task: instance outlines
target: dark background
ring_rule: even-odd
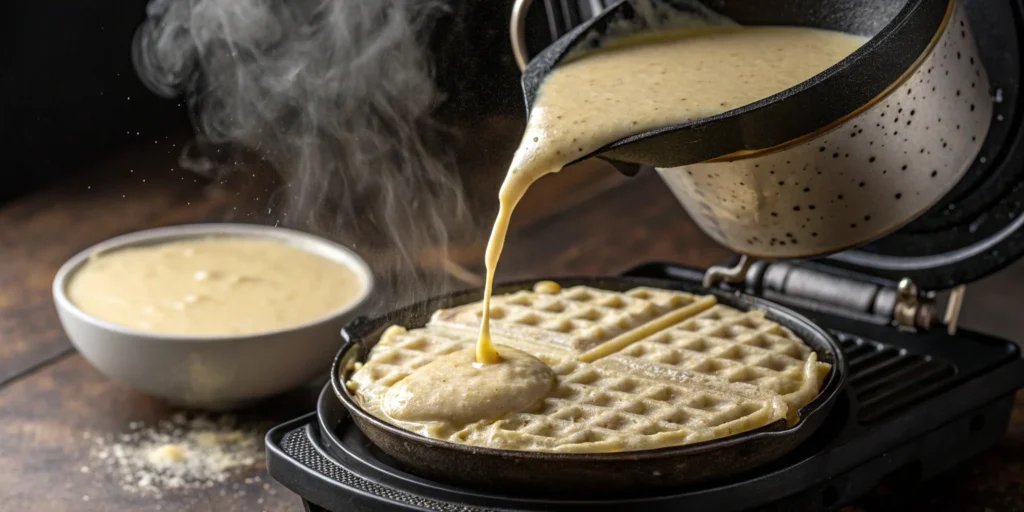
[[[0,39],[6,51],[0,54],[0,138],[3,142],[0,161],[5,183],[0,188],[0,203],[34,190],[128,145],[145,144],[170,136],[185,139],[192,134],[183,98],[163,99],[148,90],[138,78],[132,64],[132,38],[146,15],[146,1],[66,1],[12,2],[0,26]],[[439,109],[438,116],[458,128],[487,124],[484,118],[502,118],[502,128],[489,136],[487,145],[499,152],[510,151],[518,140],[518,130],[509,130],[504,122],[522,123],[524,118],[518,72],[513,60],[507,29],[511,0],[451,0],[449,13],[438,21],[430,39],[437,83],[449,99]]]
[[[0,153],[0,168],[4,174],[4,186],[0,187],[0,202],[45,184],[120,147],[176,132],[186,133],[188,125],[187,118],[178,101],[161,99],[145,89],[134,72],[131,59],[131,43],[134,32],[145,16],[145,3],[140,1],[121,2],[109,1],[11,2],[6,5],[10,8],[2,23],[6,50],[0,64],[0,94],[4,99],[0,120],[0,137],[5,147]]]

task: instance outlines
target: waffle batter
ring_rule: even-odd
[[[285,244],[269,240],[235,237],[217,237],[181,241],[96,254],[77,272],[68,287],[68,295],[74,304],[88,314],[115,324],[152,333],[191,336],[240,335],[278,330],[314,321],[354,302],[362,292],[365,285],[360,277],[345,265]]]
[[[475,362],[475,349],[469,348],[441,357],[425,366],[389,389],[383,399],[382,411],[395,420],[417,422],[448,422],[456,424],[468,424],[478,421],[499,417],[508,413],[530,409],[548,395],[556,378],[552,370],[540,360],[524,352],[508,347],[500,347],[501,364],[481,364]]]

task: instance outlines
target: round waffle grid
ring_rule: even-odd
[[[755,429],[785,418],[794,421],[797,410],[814,399],[830,369],[791,331],[765,318],[763,311],[742,312],[715,302],[715,297],[642,287],[620,293],[577,285],[551,294],[523,291],[495,297],[492,303],[492,332],[496,342],[528,352],[550,364],[558,377],[556,386],[535,410],[510,414],[500,419],[464,425],[402,423],[390,419],[380,412],[379,400],[390,386],[437,357],[474,346],[482,305],[475,303],[436,312],[427,327],[410,331],[397,327],[388,330],[347,385],[366,410],[386,421],[433,438],[492,448],[554,452],[609,452],[643,450],[711,440]]]

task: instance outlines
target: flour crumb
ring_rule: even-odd
[[[174,444],[166,444],[150,449],[146,455],[149,461],[153,466],[163,468],[169,467],[185,460],[185,455],[182,448]]]
[[[127,424],[129,432],[106,436],[93,436],[95,444],[91,457],[99,463],[90,468],[102,467],[115,476],[123,490],[130,493],[160,497],[165,491],[210,488],[254,467],[263,460],[262,435],[257,431],[236,428],[236,419],[231,415],[213,419],[201,416],[193,418],[179,412],[168,421],[162,421],[152,427],[140,421]],[[91,469],[83,465],[79,471],[86,473]]]

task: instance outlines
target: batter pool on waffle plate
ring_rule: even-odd
[[[718,303],[714,296],[644,287],[618,292],[583,286],[563,288],[552,282],[540,282],[532,289],[493,297],[491,307],[492,336],[497,349],[538,359],[551,369],[551,384],[530,405],[472,422],[444,421],[443,416],[426,421],[407,421],[388,415],[388,391],[417,371],[429,371],[431,363],[472,351],[477,340],[482,304],[475,303],[437,311],[423,328],[408,330],[400,325],[389,328],[345,385],[365,411],[402,428],[435,439],[483,447],[525,451],[594,453],[648,450],[717,439],[748,431],[785,419],[792,425],[798,420],[797,411],[817,396],[831,367],[790,330],[766,318],[763,310],[741,311]],[[465,382],[453,381],[444,401],[465,391]]]

